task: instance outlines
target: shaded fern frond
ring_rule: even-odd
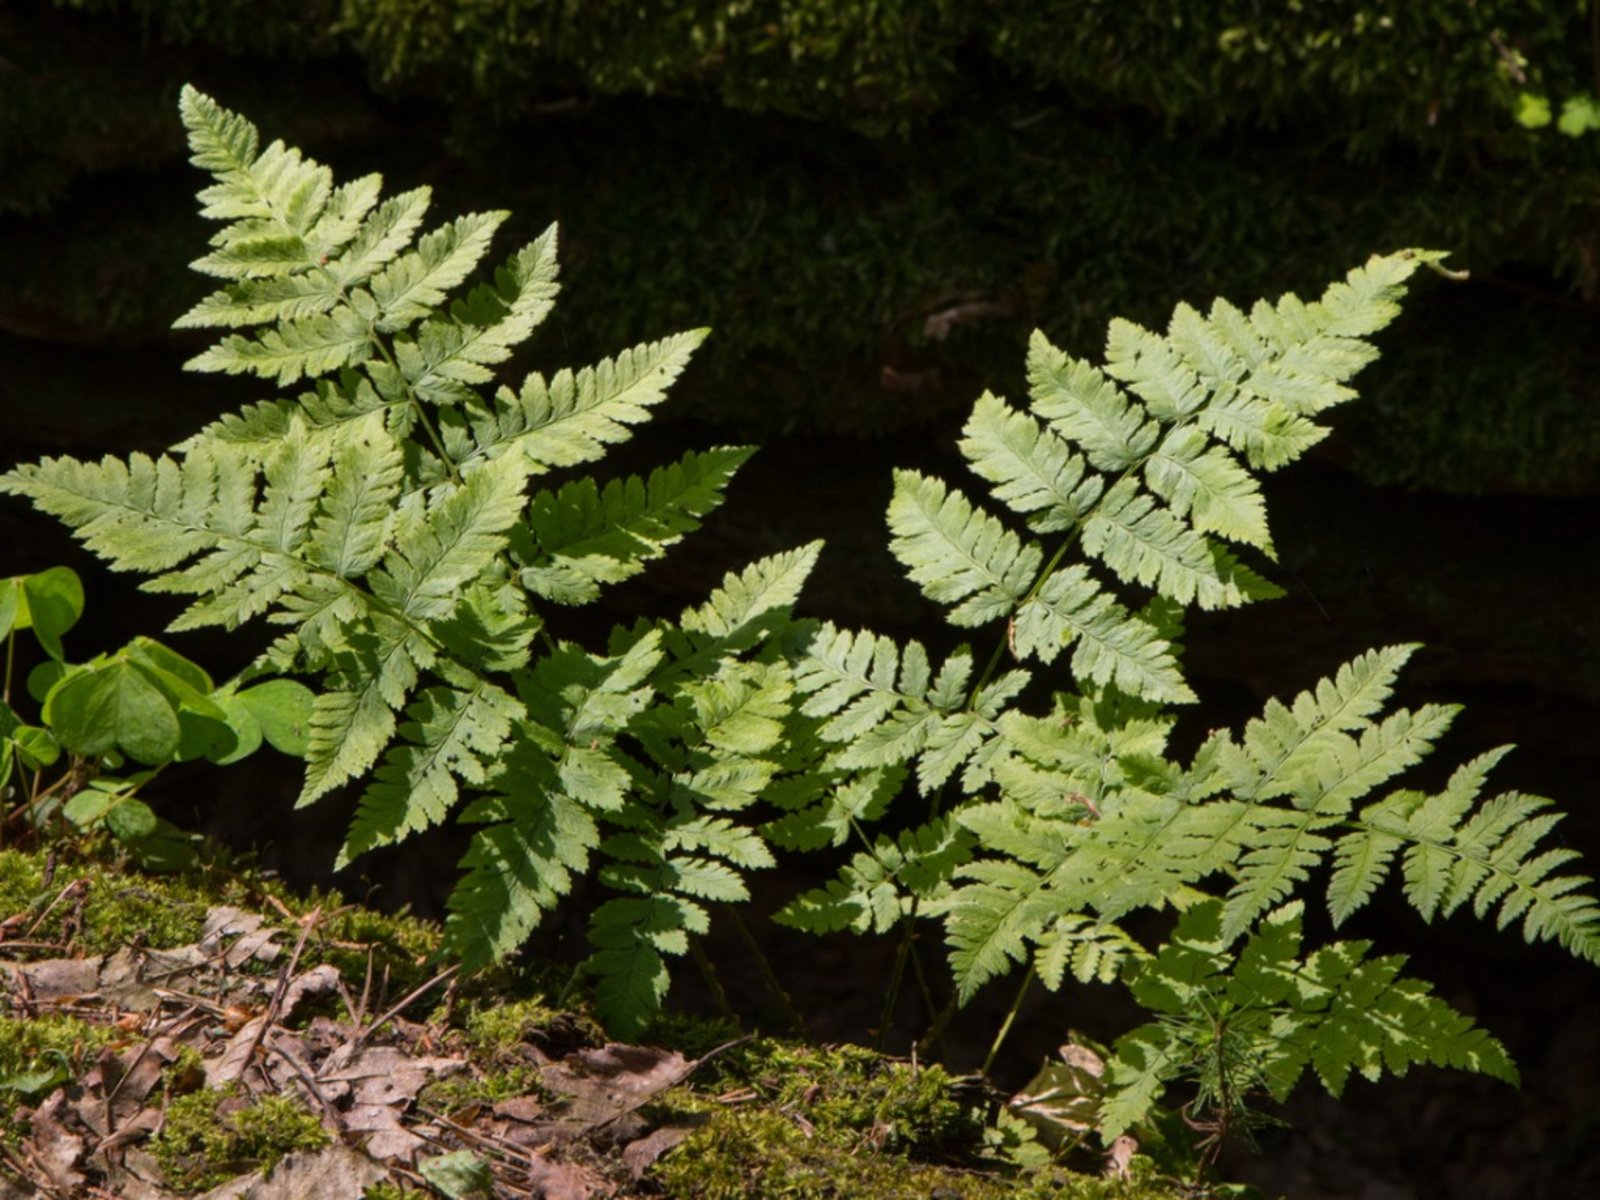
[[[1161,1019],[1123,1035],[1107,1068],[1108,1091],[1100,1114],[1102,1135],[1112,1138],[1145,1116],[1169,1083],[1185,1076],[1198,1084],[1195,1117],[1207,1120],[1211,1105],[1227,1105],[1262,1089],[1281,1102],[1309,1067],[1331,1094],[1340,1095],[1352,1071],[1370,1079],[1403,1074],[1416,1063],[1450,1066],[1516,1082],[1518,1075],[1502,1044],[1431,993],[1429,984],[1400,976],[1404,957],[1369,958],[1370,942],[1333,942],[1300,959],[1302,904],[1289,904],[1270,914],[1237,954],[1227,952],[1220,905],[1208,901],[1185,912],[1169,944],[1139,967],[1131,989],[1136,999]]]
[[[523,585],[535,594],[560,604],[586,604],[599,596],[601,586],[629,579],[687,534],[699,528],[701,518],[721,504],[727,483],[754,451],[747,447],[687,453],[678,463],[656,469],[645,481],[636,476],[609,482],[602,490],[589,476],[566,485],[556,492],[537,492],[528,507],[526,536],[520,535],[514,548]]]

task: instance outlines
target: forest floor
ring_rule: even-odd
[[[259,873],[211,867],[179,876],[147,876],[75,847],[0,854],[0,1197],[257,1200],[327,1197],[631,1198],[846,1197],[993,1200],[1003,1196],[1153,1200],[1198,1194],[1161,1181],[1151,1159],[1083,1152],[1070,1170],[1051,1161],[1013,1119],[1010,1162],[991,1124],[1007,1100],[980,1081],[847,1045],[824,1046],[748,1037],[723,1020],[663,1018],[634,1046],[607,1042],[575,993],[562,1004],[537,972],[492,970],[465,981],[437,961],[439,927],[407,917],[382,916],[328,894],[298,898]]]

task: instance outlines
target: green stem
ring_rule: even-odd
[[[779,1004],[792,1033],[803,1039],[809,1036],[803,1019],[773,970],[770,963],[737,910],[730,907],[728,911],[734,926],[754,959],[765,986]]]
[[[448,471],[453,482],[459,484],[461,480],[457,465],[448,453],[436,428],[429,418],[425,408],[412,389],[408,388],[410,404],[438,456]],[[374,328],[369,327],[369,339],[371,344],[388,366],[399,374],[400,370],[395,359],[387,346]]]
[[[9,706],[11,694],[16,633],[14,626],[8,633],[7,638],[6,655],[3,692],[3,701]]]
[[[1009,1010],[990,1048],[981,1068],[981,1073],[987,1076],[1019,1012],[1034,977],[1034,972],[1031,965],[1025,972],[1020,986]]]
[[[915,924],[919,897],[913,897],[910,910],[901,917],[902,934],[880,1017],[879,1026],[873,1048],[880,1051],[884,1048],[888,1032],[899,997],[915,934]]]
[[[943,1008],[939,1010],[922,1038],[917,1044],[918,1057],[927,1058],[935,1045],[942,1043],[944,1031],[948,1024],[960,1007],[959,993],[953,993]]]
[[[691,954],[722,1016],[733,1024],[735,1028],[740,1028],[740,1021],[728,998],[714,967],[706,954],[699,938],[692,938],[689,943]]]

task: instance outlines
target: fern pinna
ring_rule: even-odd
[[[1332,918],[1341,923],[1394,871],[1426,919],[1465,907],[1600,963],[1600,907],[1566,868],[1573,852],[1543,846],[1556,820],[1543,800],[1514,793],[1479,799],[1494,752],[1463,767],[1437,796],[1406,790],[1371,794],[1428,753],[1456,712],[1446,705],[1386,710],[1395,677],[1414,648],[1393,646],[1362,655],[1287,705],[1275,701],[1239,735],[1214,732],[1187,765],[1167,757],[1171,705],[1193,701],[1176,648],[1184,609],[1231,607],[1278,594],[1239,554],[1274,554],[1258,476],[1295,460],[1328,432],[1318,416],[1354,396],[1348,380],[1377,355],[1367,337],[1391,321],[1409,277],[1437,254],[1410,252],[1374,258],[1308,304],[1291,296],[1244,311],[1220,299],[1205,314],[1180,304],[1163,334],[1115,320],[1102,367],[1073,358],[1035,333],[1028,351],[1030,403],[1022,410],[986,393],[976,403],[959,445],[972,470],[1026,533],[939,477],[898,471],[888,515],[892,549],[912,579],[957,627],[993,629],[994,649],[982,669],[964,645],[934,670],[924,646],[826,626],[813,639],[795,677],[803,709],[834,748],[827,764],[845,782],[813,805],[817,823],[862,847],[837,879],[794,900],[778,918],[803,929],[883,930],[922,917],[942,920],[959,1002],[1017,965],[1049,987],[1126,977],[1143,1000],[1172,987],[1193,962],[1145,947],[1118,923],[1141,908],[1186,911],[1179,942],[1204,922],[1211,967],[1238,996],[1254,987],[1281,998],[1291,976],[1276,968],[1266,988],[1250,941],[1236,966],[1227,947],[1283,929],[1323,868]],[[1359,972],[1359,1003],[1373,1014],[1398,1013],[1380,1048],[1352,1049],[1334,984],[1295,988],[1301,1008],[1272,1008],[1271,1035],[1286,1039],[1255,1081],[1275,1093],[1309,1060],[1332,1087],[1350,1066],[1369,1074],[1428,1059],[1504,1073],[1502,1050],[1457,1051],[1485,1036],[1401,979],[1395,959]],[[1147,1030],[1122,1045],[1102,1118],[1106,1133],[1121,1131],[1194,1064]],[[908,772],[934,813],[931,822],[892,838],[869,829]],[[1048,712],[1032,715],[1015,703],[1037,669],[1061,659],[1068,665]],[[1356,950],[1332,947],[1307,968],[1355,971]]]
[[[430,203],[426,187],[383,200],[377,175],[336,186],[330,171],[277,141],[262,149],[254,125],[190,88],[180,106],[196,165],[216,180],[200,193],[204,215],[224,223],[196,268],[225,282],[177,324],[233,330],[187,365],[196,370],[249,375],[302,390],[228,414],[160,458],[49,459],[9,471],[0,486],[64,520],[115,569],[150,573],[146,588],[194,598],[172,627],[236,626],[259,615],[283,629],[254,670],[319,675],[301,805],[352,781],[365,781],[340,863],[456,816],[476,827],[450,907],[449,944],[469,966],[511,953],[600,852],[604,881],[620,891],[590,922],[600,1011],[619,1033],[635,1031],[657,1007],[667,982],[662,954],[681,953],[708,922],[706,903],[744,898],[743,873],[773,861],[765,841],[741,815],[804,751],[788,746],[787,612],[816,557],[816,545],[771,557],[729,577],[701,608],[618,634],[603,655],[554,637],[545,618],[633,575],[700,524],[751,451],[731,446],[691,454],[642,478],[572,480],[529,494],[534,478],[594,461],[649,417],[704,335],[694,331],[635,348],[592,368],[495,387],[494,371],[548,314],[557,292],[554,228],[456,299],[507,213],[470,214],[418,235]]]

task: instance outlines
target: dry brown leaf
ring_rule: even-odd
[[[85,1148],[85,1139],[67,1129],[60,1119],[66,1099],[65,1091],[59,1089],[33,1111],[29,1123],[31,1132],[27,1144],[31,1156],[55,1188],[73,1195],[85,1182],[85,1177],[79,1169]]]
[[[526,1165],[527,1182],[536,1189],[534,1194],[544,1200],[589,1200],[601,1187],[584,1172],[572,1164],[552,1161],[535,1154]]]
[[[271,940],[280,935],[279,930],[266,926],[262,915],[224,906],[209,908],[198,947],[209,958],[221,957],[227,967],[237,969],[254,958],[270,964],[282,954],[282,948]],[[231,936],[238,938],[224,949],[224,941]]]
[[[661,1126],[646,1136],[628,1143],[621,1154],[632,1180],[639,1181],[644,1174],[662,1155],[682,1142],[706,1122],[706,1114],[697,1114],[698,1120],[681,1122]]]
[[[1105,1171],[1107,1177],[1126,1180],[1131,1177],[1130,1168],[1131,1161],[1138,1148],[1139,1143],[1131,1136],[1125,1134],[1115,1138],[1106,1153],[1107,1165]]]
[[[317,1150],[293,1153],[281,1160],[266,1178],[259,1172],[229,1182],[203,1195],[200,1200],[330,1200],[360,1197],[366,1189],[391,1178],[390,1170],[368,1157],[337,1142]]]
[[[14,987],[26,987],[36,1003],[53,1003],[64,999],[95,995],[99,990],[101,965],[105,959],[98,957],[76,959],[50,959],[24,965],[15,963],[12,970],[23,979],[22,983],[13,983]]]

